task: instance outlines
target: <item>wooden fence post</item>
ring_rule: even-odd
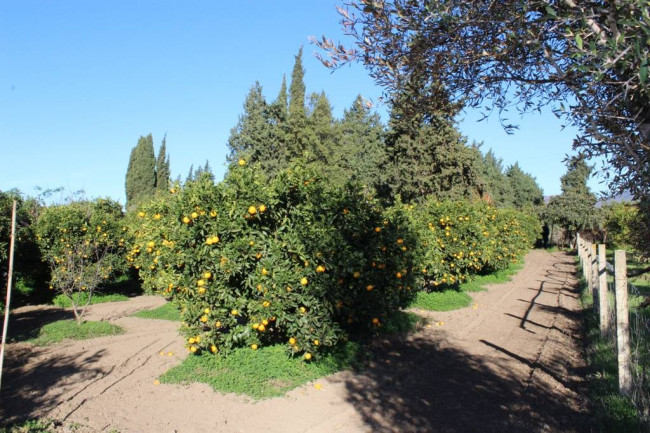
[[[606,335],[609,331],[609,304],[608,293],[606,259],[606,245],[601,243],[598,247],[598,286],[600,329],[601,336]]]
[[[591,268],[591,277],[592,297],[598,288],[599,280],[598,264],[597,245],[592,243],[590,252],[591,258],[590,266]]]
[[[585,271],[585,279],[587,282],[587,289],[589,289],[589,293],[593,300],[594,292],[594,288],[592,275],[592,269],[591,262],[593,259],[591,256],[591,242],[586,242],[585,249],[585,261],[582,267]]]
[[[615,284],[616,306],[616,323],[617,341],[618,363],[619,391],[621,395],[630,395],[632,382],[631,377],[629,323],[627,275],[626,256],[624,250],[615,250]]]

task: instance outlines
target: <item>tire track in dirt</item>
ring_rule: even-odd
[[[320,433],[343,432],[588,432],[585,422],[586,405],[582,390],[579,317],[572,256],[533,250],[526,258],[525,267],[508,283],[490,287],[487,291],[473,294],[474,304],[469,308],[447,313],[419,312],[431,320],[430,325],[406,338],[380,340],[374,346],[375,358],[362,372],[341,372],[320,380],[321,390],[309,383],[281,397],[255,402],[244,397],[217,393],[204,384],[178,385],[154,385],[155,379],[186,356],[183,339],[178,335],[176,323],[127,317],[138,309],[155,307],[163,302],[159,297],[141,297],[128,302],[91,306],[89,319],[108,319],[126,329],[126,334],[79,342],[69,342],[45,349],[19,344],[9,346],[8,380],[3,380],[0,419],[9,420],[25,416],[39,416],[77,423],[77,433],[117,430],[121,432],[299,432]]]

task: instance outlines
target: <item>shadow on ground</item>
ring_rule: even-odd
[[[406,340],[384,341],[376,350],[374,361],[367,369],[346,380],[348,400],[362,417],[369,430],[378,433],[398,432],[469,433],[587,432],[591,431],[586,400],[576,396],[585,396],[582,366],[579,360],[569,358],[560,353],[532,360],[483,339],[476,343],[494,349],[491,356],[480,356],[452,347],[447,343],[445,333],[437,329],[433,335],[418,335]],[[528,300],[521,300],[531,305],[525,314],[519,314],[520,323],[513,326],[537,328],[544,332],[558,331],[571,338],[581,338],[579,314],[560,306],[539,305],[538,299],[541,292],[557,293],[560,286],[563,294],[573,298],[578,295],[566,279],[569,263],[564,259],[548,272]],[[545,310],[563,318],[552,325],[544,327],[531,321],[528,316],[533,308]],[[531,369],[538,372],[534,378],[525,374]],[[539,380],[547,375],[554,380]]]
[[[11,313],[10,316],[8,331],[8,342],[21,342],[38,337],[40,329],[45,325],[64,319],[74,320],[74,315],[72,311],[67,311],[63,308],[51,306],[34,306],[32,307],[23,307]]]
[[[0,425],[7,425],[39,417],[53,409],[58,403],[60,397],[66,393],[66,382],[72,380],[87,380],[94,377],[101,378],[105,374],[100,370],[89,367],[104,355],[104,351],[100,350],[91,355],[83,356],[66,356],[47,359],[47,349],[38,348],[28,344],[17,344],[12,346],[10,355],[5,361],[5,365],[0,393]],[[25,368],[26,364],[35,357],[40,358],[36,368]]]

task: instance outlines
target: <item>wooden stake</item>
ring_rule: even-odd
[[[17,201],[14,199],[12,209],[12,221],[10,243],[8,276],[6,301],[5,310],[4,321],[1,344],[0,347],[0,391],[1,389],[1,384],[4,356],[4,352],[8,327],[12,286],[13,272],[14,251],[15,243],[16,217]]]
[[[600,326],[600,331],[602,337],[609,332],[609,305],[607,279],[606,256],[606,248],[605,244],[600,244],[598,247],[598,287]]]
[[[629,324],[628,301],[627,278],[626,255],[624,250],[615,250],[615,284],[616,306],[616,321],[617,341],[618,363],[619,391],[620,395],[629,395],[631,390],[632,381],[631,376],[630,349]]]

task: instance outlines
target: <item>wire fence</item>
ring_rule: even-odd
[[[598,247],[578,237],[577,245],[584,276],[593,297],[594,310],[601,326],[601,335],[606,343],[617,353],[619,382],[619,390],[621,394],[629,397],[635,406],[642,422],[647,425],[650,423],[650,308],[638,308],[642,302],[648,299],[648,295],[626,279],[627,269],[625,251],[616,251],[614,264],[606,261],[604,244]],[[619,278],[623,283],[617,291]],[[605,298],[601,300],[601,292]],[[620,305],[623,299],[624,305]],[[601,314],[602,309],[606,310]]]

